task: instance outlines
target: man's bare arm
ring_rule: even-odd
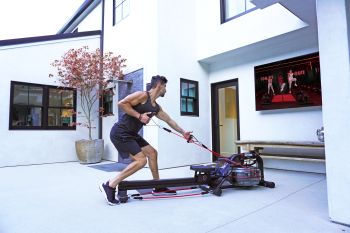
[[[133,106],[144,102],[145,100],[146,102],[147,94],[146,92],[138,91],[127,96],[123,99],[118,102],[118,107],[119,107],[127,114],[136,118],[140,119],[140,113],[133,109]]]
[[[167,113],[162,110],[162,107],[156,116],[156,117],[162,120],[168,124],[171,128],[175,130],[179,133],[183,135],[187,140],[192,132],[188,132],[184,130],[172,119],[170,117]]]

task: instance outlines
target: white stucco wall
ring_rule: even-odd
[[[75,150],[74,141],[84,138],[88,138],[84,128],[77,127],[77,130],[9,130],[10,86],[10,81],[18,81],[38,84],[57,85],[52,78],[47,76],[55,70],[50,64],[56,59],[60,58],[66,50],[83,46],[88,44],[92,48],[97,48],[99,44],[99,36],[91,36],[77,38],[25,44],[13,46],[6,46],[0,47],[0,69],[2,74],[4,74],[0,80],[0,99],[3,99],[0,117],[1,122],[0,127],[0,166],[7,166],[48,163],[56,162],[77,161]]]
[[[144,69],[144,83],[150,82],[151,76],[158,74],[165,75],[168,79],[166,98],[159,99],[159,103],[168,114],[185,129],[192,130],[206,144],[210,143],[210,139],[209,111],[208,79],[206,73],[196,60],[195,37],[195,1],[176,1],[176,5],[173,1],[148,1],[136,0],[130,1],[130,14],[115,26],[112,26],[112,0],[106,1],[105,22],[105,51],[111,51],[121,55],[127,59],[126,73],[142,68]],[[189,145],[183,140],[156,127],[144,127],[144,136],[159,152],[159,167],[164,168],[210,161],[210,155],[201,149],[193,145]],[[180,117],[180,78],[184,78],[199,81],[200,95],[200,117]],[[117,119],[117,108],[115,108],[115,117],[104,118],[104,124],[103,138],[109,138],[109,130]],[[116,160],[117,154],[112,144],[106,146],[108,159]],[[117,94],[114,99],[117,104]],[[207,125],[203,127],[202,121]]]
[[[175,5],[173,0],[158,0],[158,53],[157,60],[159,73],[166,75],[169,81],[167,85],[167,93],[165,98],[159,100],[159,102],[163,108],[184,130],[193,131],[194,136],[209,148],[211,144],[211,129],[209,105],[210,105],[210,96],[208,75],[201,65],[197,62],[196,55],[196,10],[196,1],[177,0]],[[171,167],[198,163],[211,162],[211,154],[202,148],[198,147],[193,144],[189,144],[184,140],[163,131],[159,133],[159,150],[160,154],[159,159],[161,167]],[[199,87],[199,117],[184,116],[180,116],[180,78],[198,81]]]
[[[127,59],[126,63],[127,67],[123,70],[125,74],[132,72],[139,69],[143,68],[144,80],[144,84],[150,81],[151,76],[157,74],[157,63],[156,59],[157,43],[156,18],[157,20],[157,6],[156,1],[150,1],[136,0],[130,1],[130,14],[116,25],[113,27],[113,0],[105,0],[105,21],[104,44],[105,53],[110,51]],[[110,129],[117,120],[118,116],[118,109],[117,105],[118,99],[118,93],[115,93],[113,110],[115,115],[103,118],[103,137],[105,140],[105,158],[109,160],[117,161],[118,157],[118,153],[109,138]],[[145,127],[144,134],[145,138],[156,148],[158,148],[158,130],[154,127]]]
[[[281,5],[277,4],[272,5],[263,9],[257,9],[249,13],[221,25],[220,18],[220,5],[218,1],[206,0],[196,0],[197,9],[196,10],[197,23],[196,27],[197,33],[197,58],[200,60],[245,46],[296,30],[308,25],[302,21]]]
[[[320,60],[322,77],[323,107],[323,114],[325,130],[326,156],[326,164],[329,214],[332,221],[350,225],[350,196],[349,194],[350,180],[349,170],[350,166],[350,159],[348,149],[350,126],[349,120],[350,112],[350,76],[349,39],[348,22],[346,14],[350,14],[349,3],[345,0],[332,1],[322,0],[317,0],[317,11],[320,53]]]

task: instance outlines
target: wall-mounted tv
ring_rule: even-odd
[[[322,105],[319,53],[313,53],[311,54],[305,55],[254,67],[255,75],[255,91],[256,109],[257,111],[266,110],[292,108],[314,106],[318,106]]]

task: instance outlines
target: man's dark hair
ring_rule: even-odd
[[[168,80],[163,76],[157,75],[155,76],[153,76],[151,80],[151,83],[150,88],[152,88],[156,87],[157,83],[160,82],[162,83],[160,84],[166,84]]]

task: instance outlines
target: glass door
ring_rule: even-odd
[[[212,121],[213,141],[213,149],[219,153],[224,156],[229,156],[239,151],[235,143],[235,141],[239,139],[239,128],[238,95],[238,80],[234,79],[236,80],[232,80],[220,83],[216,83],[212,84],[212,115],[213,123]]]

